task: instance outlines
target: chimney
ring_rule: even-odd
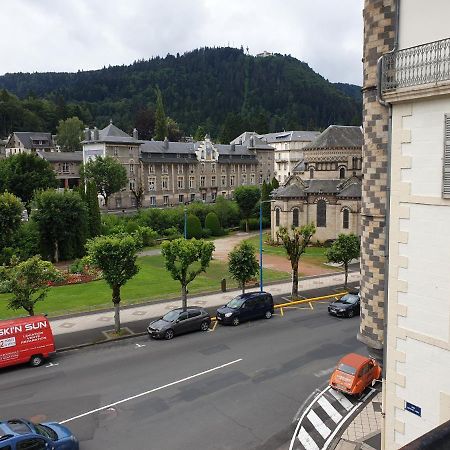
[[[84,139],[85,141],[89,141],[91,137],[90,129],[86,127],[84,131]]]
[[[250,147],[254,147],[254,138],[252,135],[250,138]]]
[[[235,149],[235,143],[231,143],[231,151],[233,151],[234,153]]]
[[[98,141],[99,139],[99,131],[96,126],[95,128],[94,126],[93,135],[93,139],[94,141]]]
[[[135,129],[134,127],[133,132],[132,134],[134,139],[138,140],[138,132],[136,128]]]
[[[169,148],[169,141],[167,137],[166,136],[163,142],[163,148],[166,150],[170,149]]]

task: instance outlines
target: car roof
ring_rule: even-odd
[[[238,295],[237,297],[244,299],[246,299],[263,295],[267,295],[268,293],[264,291],[252,291],[254,292],[249,292],[242,294]]]
[[[0,421],[0,443],[4,439],[8,439],[12,437],[28,435],[33,433],[29,426],[28,422],[23,419],[10,419],[5,421]],[[7,434],[2,434],[5,430]]]
[[[189,311],[198,310],[203,311],[203,308],[201,307],[194,306],[190,306],[185,310]],[[168,312],[176,311],[183,311],[183,308],[181,307],[173,309]]]
[[[350,353],[341,358],[340,363],[342,363],[351,366],[351,367],[358,368],[367,362],[371,360],[371,358],[361,355],[354,353]]]

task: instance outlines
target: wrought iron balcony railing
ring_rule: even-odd
[[[382,57],[381,78],[381,93],[387,93],[402,88],[436,83],[450,80],[450,38],[445,39],[409,48],[386,54]]]

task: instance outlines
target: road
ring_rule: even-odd
[[[231,327],[217,326],[214,331],[185,335],[169,341],[154,341],[141,337],[58,354],[51,364],[35,369],[20,367],[3,370],[0,379],[0,418],[25,417],[40,421],[49,420],[65,421],[81,441],[81,450],[119,449],[190,450],[238,449],[273,450],[288,447],[295,425],[293,421],[300,407],[315,389],[325,386],[331,370],[341,355],[353,351],[364,352],[364,347],[356,340],[359,318],[341,319],[328,316],[325,304],[316,304],[314,309],[288,309],[284,315]]]

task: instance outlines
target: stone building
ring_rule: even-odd
[[[109,155],[119,160],[126,168],[130,183],[123,191],[114,195],[108,207],[112,209],[123,209],[136,207],[136,196],[132,193],[142,189],[144,194],[143,206],[166,206],[182,204],[197,200],[211,203],[220,195],[231,198],[236,187],[243,185],[261,185],[263,181],[270,182],[273,176],[273,148],[263,142],[251,137],[240,145],[235,144],[225,145],[213,143],[207,135],[203,141],[193,142],[145,141],[138,139],[137,130],[130,136],[111,123],[102,130],[94,129],[85,131],[85,139],[83,143],[83,161],[86,162],[93,157]]]
[[[314,222],[317,230],[313,239],[322,242],[332,239],[336,239],[339,233],[352,233],[360,235],[361,184],[361,164],[362,130],[358,127],[331,125],[312,142],[302,149],[303,158],[293,169],[293,174],[287,179],[286,183],[273,192],[271,230],[272,238],[276,240],[276,235],[280,226],[290,228]]]
[[[59,188],[68,189],[72,189],[80,184],[80,170],[83,159],[82,151],[68,152],[46,152],[39,150],[35,152],[37,156],[49,162],[53,169],[60,184]]]
[[[5,155],[9,156],[20,153],[35,153],[39,150],[44,151],[54,151],[56,150],[51,133],[39,132],[13,132],[7,140],[5,147]]]

